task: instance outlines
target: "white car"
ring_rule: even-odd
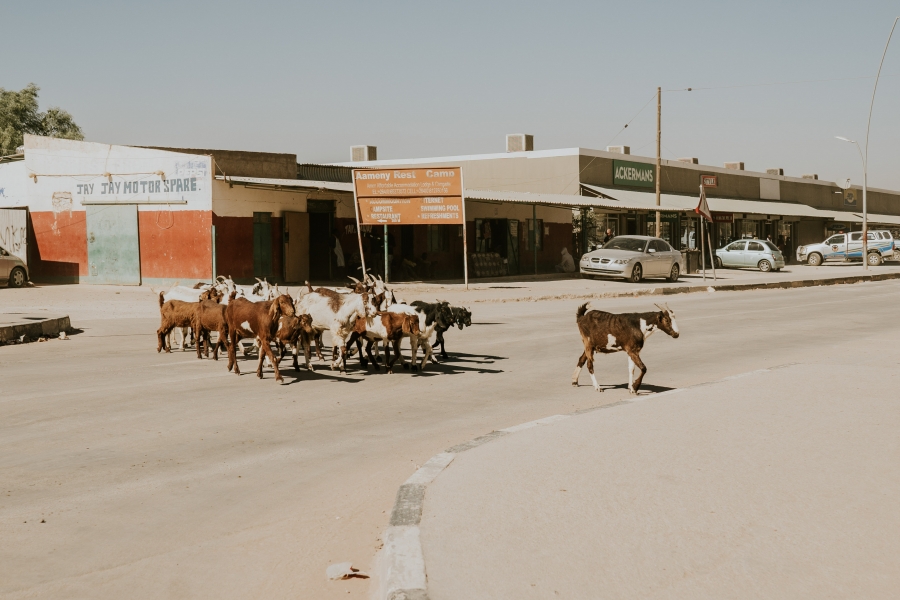
[[[622,278],[636,284],[646,277],[663,277],[672,282],[677,281],[683,269],[681,252],[674,249],[664,240],[648,236],[629,235],[614,237],[601,248],[583,255],[580,261],[580,271],[583,278],[604,277]]]
[[[826,261],[845,261],[862,259],[862,232],[834,234],[822,243],[800,246],[797,250],[797,258],[801,263],[806,261],[809,265],[817,266]],[[869,230],[867,237],[868,265],[875,266],[880,265],[883,260],[892,258],[894,254],[895,243],[890,231],[886,230]]]
[[[27,266],[21,259],[14,255],[6,249],[0,246],[0,284],[8,284],[9,287],[20,288],[26,284],[29,278]]]

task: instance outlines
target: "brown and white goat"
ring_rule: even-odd
[[[256,373],[259,378],[263,378],[263,360],[267,357],[273,366],[276,381],[283,382],[278,366],[269,344],[275,339],[281,315],[293,316],[295,311],[290,295],[281,295],[272,300],[260,302],[251,302],[243,298],[231,298],[226,308],[225,314],[230,340],[228,347],[228,370],[240,374],[235,351],[240,339],[244,337],[253,337],[258,338],[260,345],[258,365]]]
[[[310,344],[315,332],[312,326],[312,316],[304,314],[297,314],[293,316],[282,315],[280,319],[275,340],[279,353],[279,362],[283,357],[287,344],[291,344],[294,370],[299,370],[298,358],[299,350],[303,349],[306,362],[306,368],[311,371],[313,370],[310,359]]]
[[[365,351],[375,370],[379,370],[378,364],[371,352],[373,343],[377,344],[379,340],[383,340],[385,351],[385,363],[388,373],[392,373],[392,367],[395,361],[401,357],[400,350],[400,342],[404,337],[408,337],[412,340],[418,340],[420,333],[419,319],[417,315],[388,312],[379,312],[374,317],[357,319],[352,332],[347,342],[347,349],[357,340],[363,338],[367,338]],[[395,357],[391,358],[390,349],[393,345]],[[345,360],[348,353],[345,348],[343,355]],[[362,355],[359,357],[364,367]]]
[[[607,353],[626,352],[629,358],[629,382],[628,389],[631,394],[637,394],[647,369],[640,357],[640,352],[646,339],[658,329],[677,339],[680,336],[674,313],[667,305],[663,306],[656,305],[661,312],[629,313],[617,314],[594,310],[588,311],[588,302],[577,308],[576,318],[584,349],[573,374],[572,385],[577,387],[581,370],[586,362],[595,390],[599,392],[603,391],[594,375],[593,356],[595,352]],[[640,370],[640,374],[634,379],[635,366]]]

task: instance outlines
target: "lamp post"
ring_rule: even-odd
[[[868,270],[867,241],[867,205],[866,201],[867,185],[867,161],[857,141],[840,136],[835,136],[836,139],[846,142],[854,144],[858,150],[863,166],[863,209],[862,246],[864,269]],[[848,253],[849,251],[849,241],[848,243]]]
[[[864,156],[862,152],[864,171],[863,196],[863,216],[862,243],[864,268],[868,269],[867,238],[868,231],[867,212],[867,162],[871,119],[875,96],[879,79],[885,56],[895,28],[900,17],[896,17],[892,25],[883,53],[875,79],[867,124],[865,151]],[[842,137],[838,137],[839,140],[850,142],[852,141]]]

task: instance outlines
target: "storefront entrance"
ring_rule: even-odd
[[[308,200],[307,205],[309,216],[309,267],[310,279],[320,281],[326,280],[331,282],[335,277],[335,256],[333,252],[334,243],[332,234],[334,214],[335,209],[333,200]]]

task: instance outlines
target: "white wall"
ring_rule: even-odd
[[[187,204],[162,205],[168,210],[211,210],[211,157],[155,150],[25,135],[24,186],[26,202],[32,212],[84,210],[83,201],[107,201],[138,204],[138,210],[159,210],[161,206],[142,202],[187,201]]]
[[[25,173],[26,169],[24,160],[15,162],[0,164],[0,208],[28,207],[25,182],[27,181]]]
[[[354,218],[352,193],[329,191],[279,190],[256,187],[248,187],[236,182],[231,187],[227,181],[213,179],[212,210],[218,216],[241,217],[252,217],[254,212],[269,212],[278,218],[284,211],[307,212],[307,199],[335,200],[337,218]]]

